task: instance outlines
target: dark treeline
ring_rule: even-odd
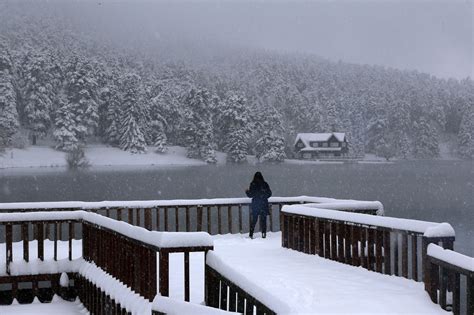
[[[58,150],[70,151],[94,139],[136,153],[144,152],[147,146],[154,146],[158,152],[165,152],[167,145],[182,145],[188,147],[188,156],[215,163],[215,150],[227,151],[230,162],[245,162],[247,154],[256,154],[261,161],[280,161],[292,155],[295,133],[339,131],[348,133],[351,154],[357,158],[367,153],[404,158],[435,158],[440,155],[440,143],[447,143],[454,154],[467,159],[474,158],[474,84],[472,80],[441,79],[422,73],[329,61],[312,55],[283,54],[239,48],[216,49],[216,53],[199,55],[200,49],[181,48],[188,53],[173,55],[174,44],[166,54],[166,44],[159,49],[150,45],[145,38],[127,38],[127,45],[119,45],[116,40],[108,40],[103,36],[94,36],[63,16],[42,7],[6,5],[0,12],[0,147],[14,146],[26,132],[29,142],[35,144],[38,138],[49,137],[54,139]]]

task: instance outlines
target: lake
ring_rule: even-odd
[[[384,204],[386,216],[390,216],[451,223],[456,231],[455,249],[474,257],[474,163],[462,161],[404,161],[391,164],[303,164],[200,166],[170,168],[154,167],[95,168],[84,171],[71,172],[61,169],[18,169],[0,170],[0,202],[21,202],[79,200],[86,201],[121,200],[170,199],[232,197],[242,197],[255,171],[260,170],[272,188],[274,196],[288,196],[305,195],[366,200],[379,200]]]

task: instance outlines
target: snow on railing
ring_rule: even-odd
[[[158,248],[193,247],[198,247],[213,246],[213,241],[209,234],[205,232],[166,232],[150,231],[144,228],[130,225],[125,222],[119,221],[97,214],[85,211],[80,210],[76,211],[62,211],[40,212],[16,213],[0,213],[0,223],[47,221],[82,221],[97,225],[111,230],[130,238]]]
[[[415,232],[422,234],[427,237],[455,237],[455,231],[449,223],[437,223],[418,220],[379,216],[374,216],[356,213],[328,210],[329,209],[338,209],[343,208],[344,203],[334,203],[334,207],[332,204],[324,204],[324,208],[320,205],[290,205],[282,207],[282,212],[318,218],[354,223],[370,226],[375,226],[382,227],[394,230]],[[353,207],[358,207],[356,202]]]
[[[0,210],[17,210],[40,209],[80,209],[85,210],[92,209],[131,208],[153,208],[157,207],[196,206],[230,205],[239,204],[250,204],[251,198],[214,198],[212,199],[186,199],[164,200],[128,201],[108,201],[92,202],[72,201],[50,202],[5,203],[0,203]],[[377,210],[383,212],[383,205],[379,202],[372,202],[338,199],[322,197],[300,196],[294,197],[273,197],[269,198],[269,203],[323,203],[327,204],[329,203],[346,202],[352,206],[365,203],[371,209],[375,206]]]
[[[466,314],[474,314],[474,258],[446,249],[434,244],[429,244],[427,248],[427,262],[425,270],[426,275],[424,280],[425,288],[433,302],[439,304],[444,310],[448,310],[448,295],[452,292],[451,303],[451,310],[455,315],[460,314],[463,308]],[[465,295],[465,300],[461,297]],[[461,285],[464,281],[465,286]]]

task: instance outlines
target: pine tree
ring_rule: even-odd
[[[36,54],[31,58],[26,66],[26,71],[25,104],[24,111],[27,127],[31,133],[33,145],[35,145],[37,138],[45,136],[51,124],[51,113],[54,95],[53,91],[52,78],[48,68],[46,56],[42,54]]]
[[[5,70],[0,70],[0,127],[2,135],[2,143],[6,146],[10,144],[13,136],[18,130],[19,126],[17,109],[16,108],[16,95],[12,83],[11,84],[12,78],[7,69],[3,69]]]
[[[166,144],[167,146],[167,138],[165,133],[164,132],[160,132],[155,138],[155,142],[154,145],[156,146],[156,150],[154,150],[158,153],[164,153],[168,150]]]
[[[120,148],[126,151],[129,151],[133,153],[142,153],[146,152],[146,143],[144,134],[142,131],[145,124],[145,115],[141,106],[142,102],[141,98],[140,83],[141,78],[135,74],[127,74],[123,81],[122,87],[123,93],[121,125]]]
[[[201,159],[209,163],[216,163],[217,161],[215,153],[215,144],[214,139],[212,109],[216,101],[213,95],[206,89],[198,89],[192,88],[185,99],[186,110],[185,115],[185,132],[187,152],[188,157]]]
[[[60,104],[56,114],[54,125],[55,129],[54,128],[53,136],[56,141],[56,148],[67,152],[71,152],[79,147],[80,143],[76,136],[76,129],[75,131],[76,124],[73,115],[72,105],[64,100],[60,100]]]
[[[459,154],[462,158],[467,159],[474,159],[474,104],[470,104],[465,111],[464,115],[463,115],[459,132],[458,137],[459,150]]]
[[[265,111],[266,117],[263,118],[264,120],[261,126],[263,135],[257,140],[255,150],[257,159],[262,162],[282,162],[286,158],[284,137],[281,134],[281,117],[275,109],[271,108]]]
[[[97,85],[93,73],[93,69],[89,63],[77,57],[73,57],[69,62],[67,66],[66,80],[64,88],[65,95],[74,119],[76,123],[75,128],[75,136],[81,143],[85,142],[88,135],[92,135],[98,124],[98,120]]]
[[[240,163],[246,162],[248,151],[248,143],[251,131],[249,121],[249,113],[246,104],[246,100],[245,98],[234,93],[229,93],[225,100],[219,103],[220,106],[216,120],[216,130],[215,134],[219,135],[219,145],[227,154],[227,162]]]
[[[414,143],[413,152],[415,157],[424,159],[437,157],[439,154],[438,135],[437,131],[430,123],[425,117],[421,117],[418,122],[414,122],[414,132],[415,130],[413,145]]]

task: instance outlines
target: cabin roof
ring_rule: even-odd
[[[338,141],[343,142],[345,138],[345,133],[337,132],[334,132],[330,133],[298,133],[295,140],[295,145],[300,140],[304,143],[306,147],[310,147],[310,142],[321,142],[328,141],[334,134],[334,136]]]

